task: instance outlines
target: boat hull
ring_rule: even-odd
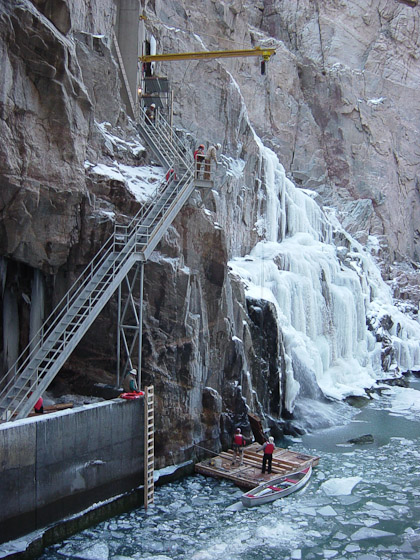
[[[309,466],[301,471],[283,476],[260,485],[242,495],[241,500],[244,506],[250,507],[271,502],[288,495],[298,490],[307,484],[312,474],[312,467]]]

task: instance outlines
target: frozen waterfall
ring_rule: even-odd
[[[393,345],[395,360],[393,366],[405,370],[420,367],[420,325],[401,313],[393,306],[391,292],[381,278],[379,270],[370,254],[343,230],[331,211],[323,211],[313,199],[312,193],[296,188],[287,177],[275,154],[259,142],[263,166],[266,212],[259,217],[256,227],[262,238],[247,257],[235,258],[228,263],[232,271],[242,277],[247,295],[255,299],[269,300],[275,304],[279,322],[284,338],[286,357],[286,406],[292,413],[299,398],[316,398],[317,390],[326,397],[339,400],[351,395],[365,394],[364,389],[373,385],[378,378],[391,375],[382,371],[381,344],[367,325],[367,318],[373,327],[380,329],[382,315],[392,316],[393,327],[386,335]],[[337,247],[334,243],[334,234],[337,230],[346,241],[346,247]]]

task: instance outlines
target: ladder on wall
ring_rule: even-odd
[[[145,388],[144,407],[144,505],[145,509],[154,502],[154,386],[149,386]]]
[[[136,263],[146,262],[183,206],[187,202],[195,188],[194,163],[191,152],[161,115],[155,125],[145,125],[145,112],[140,119],[140,129],[146,142],[165,167],[177,169],[177,177],[162,182],[151,201],[143,205],[137,214],[128,225],[116,225],[113,233],[58,305],[33,339],[37,344],[29,343],[16,362],[7,373],[0,388],[0,420],[10,420],[24,418],[30,413],[39,397],[43,394],[98,315]]]

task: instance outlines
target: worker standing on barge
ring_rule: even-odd
[[[240,428],[237,428],[233,439],[233,446],[234,456],[232,461],[232,465],[234,465],[238,459],[240,465],[243,465],[243,455],[244,447],[246,444],[246,439],[242,434]]]
[[[275,447],[274,438],[270,436],[268,440],[258,449],[256,450],[257,452],[263,450],[264,452],[262,463],[262,473],[264,474],[267,466],[267,473],[270,474],[272,469],[272,458]]]

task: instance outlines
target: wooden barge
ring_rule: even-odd
[[[271,474],[262,474],[261,469],[263,452],[255,452],[261,445],[256,442],[244,448],[243,459],[243,465],[233,464],[234,454],[231,449],[216,456],[198,463],[195,466],[195,471],[203,475],[230,480],[239,487],[249,489],[253,488],[259,484],[269,481],[281,475],[291,473],[300,470],[306,466],[311,465],[314,467],[319,463],[319,456],[312,456],[286,449],[278,448],[274,450],[272,462],[272,470]]]

